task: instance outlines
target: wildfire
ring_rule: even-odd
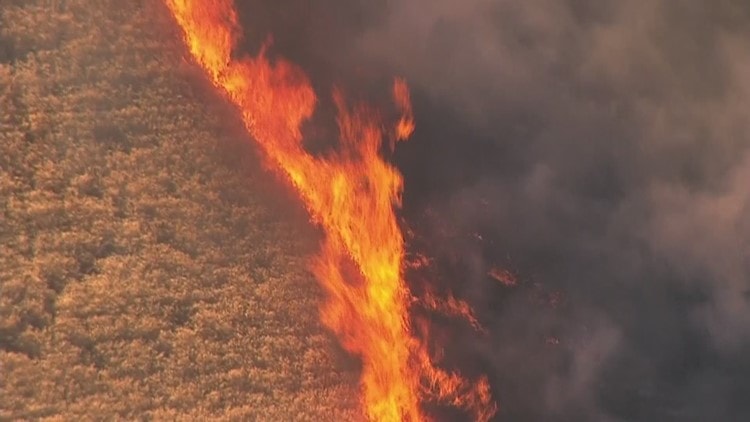
[[[395,141],[407,139],[415,128],[408,88],[404,81],[396,80],[392,94],[402,117],[388,134],[377,113],[363,105],[349,106],[339,91],[332,94],[338,110],[340,149],[323,157],[310,155],[302,146],[301,123],[312,116],[316,103],[316,97],[306,73],[286,60],[269,60],[262,50],[258,56],[235,59],[231,53],[241,33],[232,0],[164,0],[183,32],[190,53],[206,71],[211,80],[241,111],[246,128],[298,191],[314,220],[324,228],[326,238],[312,271],[329,295],[321,310],[322,321],[336,333],[344,347],[362,359],[361,389],[364,413],[372,421],[428,420],[420,403],[433,401],[462,407],[471,412],[477,420],[488,420],[496,411],[486,378],[472,384],[455,373],[449,373],[435,366],[424,340],[415,336],[411,328],[409,309],[414,300],[403,279],[404,241],[394,210],[401,205],[402,179],[400,173],[379,155],[385,137],[394,147]],[[444,307],[470,313],[456,302],[446,301]]]

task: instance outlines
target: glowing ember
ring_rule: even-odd
[[[510,272],[504,269],[493,267],[488,273],[488,275],[497,281],[506,286],[513,286],[517,285],[517,280],[515,276]]]
[[[301,124],[312,115],[317,99],[305,72],[285,60],[270,61],[262,51],[258,56],[236,60],[230,55],[240,33],[232,0],[166,0],[167,5],[183,30],[191,54],[206,71],[214,85],[225,93],[240,110],[248,130],[261,146],[270,160],[278,166],[299,192],[314,220],[324,228],[327,236],[321,252],[312,267],[316,277],[329,294],[321,310],[322,321],[337,334],[344,347],[361,358],[363,366],[361,379],[364,411],[368,418],[379,421],[426,420],[421,402],[431,401],[459,406],[470,411],[477,420],[488,420],[496,411],[486,378],[474,383],[435,367],[424,341],[413,335],[410,327],[409,308],[412,298],[402,276],[404,261],[404,241],[393,209],[401,204],[402,176],[378,154],[385,136],[376,113],[361,104],[350,108],[340,93],[333,93],[337,107],[341,146],[338,151],[324,157],[311,156],[302,146]],[[404,140],[415,130],[408,88],[402,80],[396,80],[393,89],[394,100],[402,115],[392,132],[391,146],[398,140]],[[471,315],[470,310],[458,301],[429,299],[428,304],[462,315]],[[346,271],[348,266],[358,271]]]

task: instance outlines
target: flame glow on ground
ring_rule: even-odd
[[[301,124],[312,116],[316,103],[316,95],[306,74],[291,62],[268,59],[263,51],[256,57],[233,59],[231,53],[241,33],[232,0],[164,0],[184,32],[186,42],[193,57],[204,68],[211,80],[241,111],[246,128],[274,164],[288,177],[301,196],[314,221],[325,229],[326,239],[312,270],[326,291],[328,299],[321,309],[321,319],[337,336],[346,349],[362,360],[361,386],[363,412],[372,421],[428,420],[422,404],[430,402],[465,408],[477,420],[488,420],[497,412],[485,377],[473,382],[436,367],[425,340],[415,335],[411,327],[409,309],[414,300],[403,278],[405,246],[394,208],[400,206],[403,183],[401,174],[378,154],[384,140],[407,140],[414,128],[409,92],[405,82],[396,79],[393,88],[394,101],[403,115],[387,134],[378,113],[363,105],[349,106],[340,93],[334,92],[340,135],[340,149],[323,157],[310,155],[302,146]],[[429,296],[423,306],[469,317],[471,312],[464,303],[451,298],[444,300]]]

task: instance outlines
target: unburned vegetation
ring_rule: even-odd
[[[55,418],[66,420],[126,418],[264,420],[350,420],[356,417],[356,375],[317,321],[320,292],[306,268],[307,258],[315,249],[318,235],[307,223],[305,214],[286,186],[265,170],[242,129],[235,111],[210,88],[186,54],[174,25],[158,0],[129,1],[103,0],[29,0],[0,2],[0,420]]]

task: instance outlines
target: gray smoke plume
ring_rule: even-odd
[[[308,68],[323,97],[333,81],[371,89],[392,75],[405,76],[413,90],[418,129],[412,141],[400,147],[395,158],[406,177],[405,215],[443,263],[450,287],[475,305],[489,332],[472,338],[453,354],[476,357],[473,370],[488,372],[501,408],[498,420],[590,421],[666,421],[750,421],[750,200],[750,3],[743,0],[631,0],[469,0],[345,1],[329,0],[315,3],[292,1],[280,6],[248,2],[241,9],[250,51],[268,34],[274,34],[275,50]],[[516,271],[520,286],[503,287],[486,274],[496,265]]]

